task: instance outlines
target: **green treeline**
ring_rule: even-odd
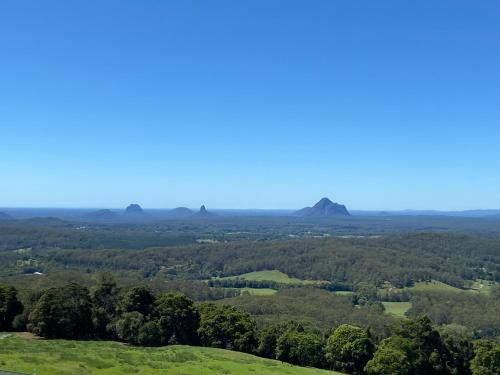
[[[140,346],[155,346],[175,344],[202,345],[257,354],[264,357],[273,358],[299,365],[339,370],[351,374],[392,375],[460,375],[497,375],[500,371],[500,343],[489,340],[474,340],[463,326],[451,325],[436,328],[426,316],[393,324],[388,335],[384,339],[375,337],[370,330],[357,325],[344,323],[336,325],[326,334],[313,323],[301,320],[283,319],[259,325],[250,314],[228,304],[197,303],[181,294],[164,293],[156,295],[148,287],[141,285],[125,289],[119,288],[112,278],[105,274],[93,288],[89,288],[73,283],[59,287],[28,293],[20,303],[16,289],[9,286],[0,285],[0,330],[26,330],[46,338],[117,340]],[[296,292],[300,289],[292,289],[285,292]]]
[[[397,288],[410,286],[417,281],[436,280],[463,289],[469,281],[479,279],[500,282],[500,243],[499,239],[447,234],[423,234],[394,235],[377,238],[315,238],[281,241],[241,241],[222,243],[132,249],[128,246],[121,248],[100,248],[84,251],[77,247],[57,246],[53,244],[45,248],[25,249],[21,254],[16,250],[0,251],[0,275],[13,275],[23,273],[41,272],[46,273],[72,268],[87,272],[102,270],[130,274],[143,278],[161,277],[171,279],[194,279],[203,280],[216,277],[235,276],[254,271],[278,269],[290,276],[305,280],[319,280],[351,288],[362,282],[377,286],[388,283]]]

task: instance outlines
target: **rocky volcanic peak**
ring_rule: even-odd
[[[312,207],[306,207],[296,212],[296,215],[300,216],[309,217],[319,217],[342,216],[348,216],[350,215],[348,211],[345,206],[337,203],[332,202],[331,200],[325,197],[319,201]]]
[[[130,204],[125,210],[126,213],[129,214],[134,214],[143,213],[143,210],[139,204]]]
[[[204,216],[202,217],[212,216],[213,214],[207,211],[206,207],[204,206],[206,205],[202,205],[200,208],[199,213],[198,211],[197,216]]]

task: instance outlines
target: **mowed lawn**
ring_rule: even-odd
[[[159,348],[143,348],[127,346],[116,342],[94,341],[45,340],[20,337],[15,334],[0,340],[0,370],[22,371],[31,374],[36,367],[37,375],[49,375],[58,374],[62,375],[95,374],[107,375],[124,374],[136,374],[140,375],[151,374],[188,375],[301,375],[340,374],[329,371],[294,366],[277,361],[260,358],[252,355],[220,349],[182,346],[171,346]]]

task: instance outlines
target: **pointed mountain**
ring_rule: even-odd
[[[140,205],[138,204],[131,204],[125,209],[125,213],[128,214],[141,214],[144,212]]]
[[[331,200],[325,197],[323,198],[312,207],[306,207],[300,210],[295,212],[295,216],[310,217],[321,217],[344,216],[348,216],[350,215],[348,211],[345,206],[337,203],[332,202]]]
[[[204,204],[200,207],[200,209],[196,214],[197,217],[210,217],[215,215],[207,210]]]

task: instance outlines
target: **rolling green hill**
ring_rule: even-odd
[[[221,280],[228,279],[233,279],[238,278],[246,280],[259,281],[273,281],[278,283],[287,284],[295,284],[299,285],[310,284],[308,285],[314,284],[321,283],[321,281],[306,280],[302,280],[297,278],[290,277],[286,274],[278,270],[264,270],[262,271],[257,271],[243,274],[236,276],[232,276],[228,277],[220,278]]]
[[[249,374],[270,375],[299,375],[340,374],[334,372],[294,366],[278,361],[266,359],[247,354],[220,349],[184,346],[172,346],[156,348],[133,347],[114,342],[50,340],[33,339],[11,335],[0,341],[0,371],[7,370],[31,373],[36,367],[37,375],[59,374],[63,375],[88,374],[112,375],[121,374],[133,374],[144,375],[149,374],[190,375],[245,375]]]

